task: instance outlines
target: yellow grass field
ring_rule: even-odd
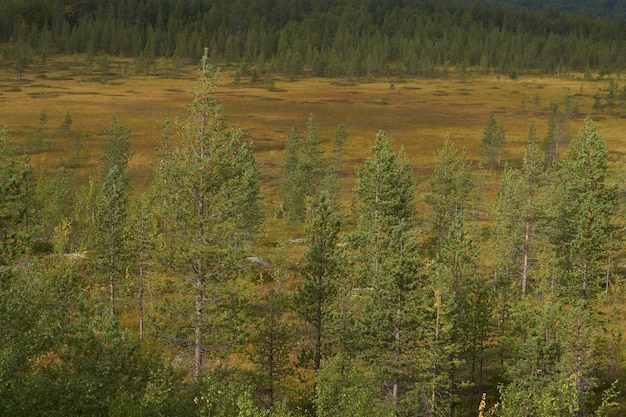
[[[261,166],[263,189],[268,206],[278,206],[277,178],[284,140],[290,127],[295,124],[304,132],[309,115],[314,115],[327,150],[331,147],[334,130],[343,122],[349,134],[343,175],[347,191],[354,187],[354,167],[370,154],[369,149],[378,130],[386,130],[395,149],[404,145],[419,183],[426,178],[432,167],[435,153],[448,134],[458,147],[466,147],[472,160],[483,161],[479,146],[485,121],[492,110],[505,127],[507,140],[505,160],[518,164],[527,140],[528,125],[535,121],[539,140],[546,135],[550,100],[561,104],[567,90],[575,97],[581,114],[570,122],[574,135],[586,115],[591,116],[607,142],[613,164],[621,168],[626,147],[626,121],[617,114],[593,114],[593,95],[607,88],[608,80],[584,80],[581,73],[562,77],[521,77],[516,80],[490,75],[469,74],[462,83],[453,71],[447,79],[408,79],[403,81],[382,79],[366,82],[339,83],[331,79],[308,78],[288,82],[276,76],[270,89],[266,80],[255,84],[245,77],[236,85],[233,78],[234,70],[225,69],[214,95],[222,102],[224,118],[243,131],[246,138],[253,142],[257,160]],[[42,139],[47,145],[45,151],[32,154],[30,160],[40,174],[51,173],[72,158],[72,140],[61,132],[60,126],[67,111],[72,115],[72,131],[83,133],[82,161],[67,171],[79,181],[85,181],[97,168],[96,156],[101,149],[103,130],[115,115],[119,123],[132,130],[133,157],[131,171],[134,186],[140,191],[150,183],[153,151],[159,144],[163,121],[186,117],[185,109],[192,101],[191,89],[196,77],[194,65],[186,65],[178,79],[152,75],[134,75],[131,60],[110,58],[112,75],[103,76],[95,64],[90,70],[80,57],[50,57],[44,69],[32,63],[21,83],[7,62],[0,62],[0,122],[7,125],[18,145],[40,130],[39,114],[44,109],[49,117]],[[493,191],[497,185],[497,175],[486,178],[486,192]]]

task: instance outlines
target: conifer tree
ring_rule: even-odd
[[[288,258],[284,243],[280,243],[277,253],[273,260],[270,272],[273,283],[269,291],[258,298],[253,308],[255,314],[249,354],[252,361],[258,368],[259,380],[258,384],[262,402],[269,408],[275,407],[277,402],[281,400],[283,388],[281,381],[293,372],[290,356],[296,342],[295,327],[292,321],[293,317],[289,313],[289,295],[285,290],[288,277],[286,273]]]
[[[126,255],[127,225],[128,190],[129,178],[127,170],[131,156],[130,147],[131,132],[118,123],[114,115],[110,126],[105,128],[104,133],[105,142],[103,152],[100,158],[101,168],[100,189],[96,197],[94,221],[94,225],[96,234],[94,238],[95,247],[101,259],[103,271],[108,277],[110,315],[114,317],[116,309],[116,280],[124,269],[122,259]]]
[[[457,215],[462,215],[466,217],[471,217],[473,213],[478,207],[478,195],[476,181],[471,171],[471,167],[465,148],[460,152],[447,137],[443,146],[436,155],[435,164],[431,177],[427,180],[427,192],[423,195],[424,200],[430,207],[426,215],[426,221],[429,226],[429,254],[439,254],[441,247],[441,240],[447,235],[448,231]]]
[[[357,222],[357,229],[349,239],[349,243],[358,286],[366,286],[370,291],[363,293],[362,327],[370,329],[362,337],[366,343],[362,354],[376,365],[381,386],[386,387],[386,397],[395,413],[411,410],[414,404],[407,392],[413,391],[407,379],[417,365],[414,360],[416,356],[413,331],[417,326],[415,322],[417,305],[415,292],[418,287],[420,263],[417,248],[414,226],[414,186],[408,161],[403,149],[396,154],[391,147],[385,133],[381,131],[376,137],[372,154],[357,171],[359,184],[354,196],[358,199],[354,214]]]
[[[70,188],[70,179],[66,169],[62,167],[57,171],[56,175],[48,180],[40,179],[37,186],[37,192],[38,208],[40,228],[39,232],[42,236],[51,237],[56,227],[65,220],[72,223],[75,207],[74,195]]]
[[[316,122],[311,114],[307,123],[306,137],[302,139],[299,134],[296,126],[292,126],[285,143],[285,152],[281,166],[282,183],[285,194],[285,200],[283,206],[283,211],[288,219],[301,222],[305,220],[308,212],[313,203],[317,200],[324,176],[326,163],[323,157],[323,152],[320,146],[321,141],[318,135]]]
[[[453,379],[454,373],[461,363],[459,343],[455,329],[456,296],[450,271],[441,261],[435,260],[428,263],[426,270],[426,282],[422,289],[421,310],[419,332],[419,339],[422,372],[418,373],[416,379],[416,384],[419,394],[419,409],[424,410],[424,415],[431,417],[450,415],[457,391]]]
[[[102,268],[108,276],[109,298],[109,311],[111,316],[116,315],[116,279],[122,271],[122,259],[125,254],[128,197],[123,173],[118,165],[114,165],[110,170],[103,183],[96,204],[95,225],[97,233],[95,242],[98,256],[102,258]]]
[[[104,128],[104,137],[105,141],[104,145],[103,152],[99,159],[101,166],[100,172],[102,181],[107,177],[114,166],[118,167],[126,181],[129,180],[127,171],[132,154],[130,150],[131,138],[131,131],[118,123],[116,116],[112,116],[111,125]]]
[[[490,171],[493,172],[496,162],[499,167],[501,164],[501,158],[505,142],[505,132],[503,124],[498,122],[493,112],[491,112],[485,124],[481,146],[487,157],[487,161]]]
[[[560,111],[558,107],[555,103],[551,102],[550,106],[551,114],[548,124],[548,131],[543,143],[543,147],[545,158],[545,164],[546,168],[553,168],[557,166],[560,158],[560,154],[564,148],[566,148],[571,138],[569,121],[567,115]]]
[[[364,271],[364,285],[374,285],[380,275],[380,267],[382,260],[382,251],[393,229],[403,221],[411,225],[415,211],[414,200],[414,187],[406,154],[402,148],[397,155],[391,147],[385,132],[381,131],[377,135],[372,149],[373,155],[366,159],[362,167],[357,168],[358,184],[355,195],[358,201],[354,214],[358,225],[358,230],[355,235],[357,248],[361,253]]]
[[[526,295],[530,273],[531,263],[533,259],[533,241],[536,237],[535,229],[540,215],[539,196],[543,181],[543,159],[536,143],[530,142],[527,146],[524,156],[522,170],[506,167],[496,202],[494,224],[494,247],[498,254],[497,275],[502,276],[507,287],[511,285],[518,287],[516,276],[519,276],[519,292],[522,298]]]
[[[282,185],[285,195],[285,199],[282,208],[285,217],[290,220],[297,221],[305,221],[307,206],[307,193],[309,188],[309,178],[305,175],[304,163],[301,158],[301,150],[302,144],[300,140],[298,131],[295,125],[291,127],[285,142],[285,151],[281,165]]]
[[[333,158],[335,162],[338,175],[341,175],[342,165],[344,156],[346,152],[345,147],[348,136],[348,134],[344,125],[340,124],[337,128],[335,132],[333,144]]]
[[[228,309],[222,304],[235,299],[235,284],[224,285],[242,260],[242,252],[246,249],[252,233],[260,224],[262,211],[259,200],[258,171],[249,145],[242,141],[242,132],[228,127],[221,117],[221,107],[211,93],[219,73],[211,68],[206,53],[202,61],[199,81],[194,90],[194,99],[187,119],[178,125],[179,142],[162,150],[160,160],[155,167],[155,189],[158,206],[156,210],[162,222],[157,248],[160,263],[181,279],[181,296],[193,306],[191,311],[181,312],[184,325],[192,329],[192,334],[181,335],[193,348],[193,376],[196,381],[202,373],[205,352],[210,351],[215,356],[221,353],[217,346],[228,345],[226,336],[237,337],[236,332],[225,334],[220,331],[229,324],[219,311],[237,313],[235,309]]]
[[[301,272],[304,279],[302,286],[297,290],[294,296],[294,308],[304,322],[311,327],[311,331],[305,332],[311,335],[310,342],[312,346],[313,368],[316,371],[320,369],[323,352],[327,314],[327,307],[333,294],[333,281],[338,267],[335,253],[340,224],[339,215],[335,212],[326,192],[322,192],[319,205],[314,211],[311,225],[305,228],[309,243],[305,256],[305,262]]]
[[[566,158],[560,166],[557,175],[557,182],[553,188],[552,195],[554,200],[550,214],[553,226],[551,233],[551,242],[554,247],[557,271],[555,272],[560,279],[565,293],[575,297],[586,298],[600,290],[604,275],[603,268],[614,237],[613,217],[616,213],[617,188],[610,183],[608,161],[608,153],[605,144],[591,119],[587,118],[584,125],[567,148]]]

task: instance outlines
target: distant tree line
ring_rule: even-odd
[[[623,70],[626,59],[621,51],[626,36],[622,19],[602,19],[588,15],[493,6],[476,1],[469,2],[388,0],[384,1],[342,0],[316,1],[309,0],[193,1],[155,0],[123,1],[6,0],[0,4],[0,40],[4,45],[5,57],[24,66],[24,49],[43,58],[50,53],[80,53],[135,57],[148,69],[159,56],[171,59],[196,59],[209,46],[211,61],[239,65],[243,75],[259,75],[267,71],[293,77],[308,74],[327,77],[408,76],[432,76],[445,74],[449,65],[459,68],[475,67],[484,72],[494,72],[514,77],[525,72],[558,73],[596,68],[612,73]]]

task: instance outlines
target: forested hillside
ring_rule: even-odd
[[[599,125],[610,126],[620,136],[626,111],[626,88],[621,87],[623,23],[575,15],[432,1],[293,1],[175,2],[170,0],[74,2],[10,0],[0,4],[3,55],[0,99],[30,114],[37,95],[50,100],[35,121],[1,120],[0,146],[0,416],[251,416],[255,417],[498,416],[624,416],[626,391],[623,331],[625,326],[623,141],[614,140],[610,151]],[[491,102],[507,83],[515,83],[515,108],[500,106],[485,117],[470,151],[448,136],[437,143],[413,127],[418,152],[437,149],[428,168],[411,164],[412,156],[383,130],[372,130],[370,140],[355,143],[350,126],[339,123],[325,139],[314,115],[303,114],[304,126],[258,134],[268,141],[279,132],[281,143],[271,146],[272,163],[259,164],[258,145],[248,142],[249,133],[230,123],[215,94],[222,76],[215,63],[230,69],[233,89],[264,90],[249,100],[282,101],[273,80],[296,86],[312,76],[327,76],[326,87],[383,79],[385,96],[375,102],[367,97],[368,121],[357,118],[347,106],[336,118],[375,126],[387,102],[426,94],[426,89],[403,81],[408,76],[436,78],[455,87],[431,89],[457,108],[483,105],[471,94],[493,80],[481,100]],[[156,121],[154,108],[118,107],[141,114],[145,124],[161,126],[154,142],[146,186],[138,186],[132,178],[134,132],[116,116],[87,123],[104,125],[94,158],[84,157],[86,139],[75,125],[83,115],[51,107],[64,94],[80,105],[87,100],[123,100],[122,94],[101,94],[94,89],[137,94],[139,80],[169,94],[180,94],[177,66],[202,56],[184,116]],[[568,77],[580,90],[560,87],[562,95],[541,103],[547,78]],[[524,136],[513,138],[505,125],[531,113],[537,121],[524,126]],[[32,160],[50,164],[53,145],[63,147],[57,171],[34,166]],[[64,115],[59,127],[51,127],[51,112]],[[430,123],[465,124],[470,120],[439,119]],[[81,183],[73,175],[78,168],[89,171]],[[156,70],[157,60],[171,63],[167,71]],[[334,94],[366,95],[355,88]],[[28,87],[21,104],[10,101]],[[110,68],[109,56],[118,56],[118,68]],[[541,83],[521,83],[532,73]]]
[[[182,59],[197,59],[208,45],[212,61],[240,65],[243,72],[283,72],[292,77],[308,74],[329,77],[368,77],[376,75],[419,76],[437,76],[449,66],[478,66],[483,72],[495,71],[512,77],[534,70],[543,73],[582,71],[589,67],[619,73],[624,67],[623,45],[625,38],[622,20],[598,19],[593,16],[487,5],[481,2],[413,1],[396,0],[378,1],[348,0],[318,1],[176,1],[172,0],[110,1],[7,0],[0,4],[0,39],[4,44],[4,54],[15,62],[23,61],[25,55],[42,58],[53,53],[82,53],[137,57],[140,71],[155,71],[155,58],[163,56],[177,62]]]
[[[484,3],[493,6],[507,6],[520,7],[532,10],[554,10],[579,14],[610,18],[622,18],[626,17],[626,3],[618,0],[484,0]]]

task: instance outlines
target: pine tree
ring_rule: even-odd
[[[72,120],[71,115],[69,111],[67,111],[64,117],[64,119],[61,125],[61,130],[67,135],[69,135],[71,131],[72,124]]]
[[[531,263],[533,259],[533,245],[532,241],[535,237],[539,213],[539,195],[543,181],[543,161],[536,143],[530,142],[525,151],[522,170],[506,167],[496,202],[494,221],[494,247],[498,255],[497,275],[503,275],[507,287],[513,284],[517,287],[515,276],[519,276],[520,292],[522,298],[526,295],[530,273]]]
[[[346,152],[345,147],[348,138],[348,134],[344,125],[340,124],[337,128],[335,132],[333,144],[333,158],[335,162],[336,166],[337,173],[341,176],[343,159]]]
[[[450,289],[454,292],[455,310],[451,312],[452,340],[458,344],[458,355],[455,359],[466,363],[470,377],[470,381],[478,390],[478,394],[482,390],[486,352],[486,341],[490,339],[491,327],[491,306],[487,301],[487,287],[488,281],[478,272],[478,262],[481,250],[478,244],[478,225],[467,225],[460,213],[454,219],[445,237],[441,243],[440,261],[450,277]],[[461,385],[455,372],[458,368],[450,370],[450,385]],[[475,392],[472,388],[469,399],[472,407],[479,402]]]
[[[57,171],[56,175],[48,180],[41,178],[38,183],[36,195],[38,202],[39,223],[40,227],[39,233],[43,236],[50,237],[52,236],[56,227],[65,220],[66,221],[72,222],[75,208],[75,197],[71,189],[69,174],[63,167]]]
[[[103,152],[99,159],[101,166],[100,175],[102,181],[108,176],[112,168],[116,165],[122,173],[126,181],[128,181],[128,175],[127,171],[132,154],[130,150],[131,138],[131,131],[117,122],[116,115],[111,118],[111,125],[104,128],[104,137],[105,141],[104,145]]]
[[[114,165],[110,170],[103,183],[96,204],[95,224],[97,233],[96,240],[96,248],[98,256],[102,258],[103,269],[108,276],[109,298],[109,311],[111,316],[116,315],[116,279],[122,271],[122,259],[125,254],[128,197],[123,173],[118,165]]]
[[[285,142],[285,151],[281,167],[282,186],[285,194],[285,200],[283,206],[283,211],[286,217],[290,220],[301,222],[305,220],[310,207],[317,201],[326,170],[326,165],[320,145],[321,141],[318,135],[316,122],[311,114],[307,123],[306,137],[302,139],[299,134],[296,126],[292,126]]]
[[[545,158],[545,164],[546,168],[553,168],[557,166],[559,162],[560,154],[562,149],[567,147],[570,140],[570,127],[567,115],[561,112],[556,104],[551,101],[551,115],[548,124],[548,131],[543,143],[543,147]]]
[[[551,242],[554,248],[557,263],[555,272],[562,282],[564,292],[573,296],[585,298],[597,292],[602,286],[604,274],[603,267],[614,236],[613,216],[616,214],[617,188],[609,182],[608,152],[605,144],[591,119],[587,118],[584,125],[567,148],[566,158],[559,167],[556,183],[552,191],[553,201],[553,209],[550,214],[554,227],[551,235]]]
[[[481,146],[487,157],[487,161],[490,171],[493,172],[496,164],[500,167],[502,154],[505,143],[505,132],[503,124],[498,122],[493,112],[491,112],[485,124]]]
[[[285,151],[281,167],[282,185],[285,195],[285,199],[282,208],[285,217],[290,220],[302,222],[306,218],[307,204],[307,194],[310,187],[309,179],[305,173],[304,162],[302,161],[301,150],[302,144],[299,137],[298,131],[296,126],[292,126],[286,139],[285,144]]]
[[[402,148],[397,155],[390,146],[386,133],[381,131],[377,135],[372,150],[374,155],[366,159],[362,167],[357,168],[358,186],[355,192],[355,196],[358,201],[354,213],[358,226],[358,230],[354,236],[356,245],[361,253],[364,271],[366,277],[363,285],[374,285],[381,273],[380,266],[382,259],[382,250],[392,230],[402,222],[412,224],[415,212],[414,199],[414,186],[406,154]]]
[[[440,253],[441,241],[447,234],[457,214],[470,218],[478,207],[478,193],[476,181],[471,171],[471,167],[465,148],[460,152],[447,137],[444,144],[437,154],[433,171],[431,176],[427,182],[427,192],[423,195],[424,200],[430,207],[426,215],[426,221],[429,226],[428,250],[431,255]]]
[[[333,294],[333,282],[338,267],[335,253],[340,224],[339,216],[334,210],[327,193],[322,192],[319,205],[314,211],[311,225],[304,228],[308,236],[309,245],[304,257],[305,261],[301,271],[304,281],[294,295],[294,308],[302,320],[311,327],[311,331],[305,332],[311,335],[310,342],[312,346],[313,368],[316,371],[320,369],[323,353],[323,345],[326,337],[325,332],[327,312],[327,306]]]
[[[235,285],[224,285],[242,259],[242,251],[246,249],[252,233],[260,224],[262,212],[259,200],[258,171],[249,145],[243,142],[241,131],[231,129],[221,118],[221,107],[211,93],[219,74],[212,69],[205,54],[202,63],[199,83],[194,90],[194,102],[188,110],[190,116],[178,126],[180,142],[161,151],[161,159],[155,167],[155,188],[158,205],[157,212],[162,220],[162,228],[158,245],[160,263],[181,279],[182,297],[188,299],[193,309],[184,313],[181,319],[194,331],[188,342],[194,347],[193,376],[197,380],[202,372],[205,352],[211,347],[222,346],[226,343],[220,330],[228,324],[217,312],[222,310],[221,304],[237,299],[232,293],[231,300],[226,294],[235,291]],[[220,354],[216,348],[211,354]]]
[[[454,373],[461,363],[460,356],[459,342],[456,338],[455,328],[456,296],[450,271],[439,261],[430,261],[426,268],[427,281],[421,290],[422,294],[419,333],[421,364],[423,371],[417,374],[416,386],[421,393],[419,403],[426,416],[433,417],[450,415],[455,399],[456,391],[453,379]]]
[[[361,295],[363,302],[361,325],[363,329],[369,329],[359,337],[365,341],[363,355],[376,365],[381,386],[386,387],[386,397],[396,413],[412,409],[414,404],[407,393],[413,391],[407,379],[416,366],[415,361],[416,356],[413,331],[416,327],[416,290],[418,286],[420,264],[414,227],[414,186],[408,161],[403,149],[396,154],[391,147],[385,133],[379,131],[372,149],[373,153],[357,171],[358,187],[355,193],[357,200],[354,213],[358,228],[349,238],[349,249],[358,287],[366,286],[369,290]]]

